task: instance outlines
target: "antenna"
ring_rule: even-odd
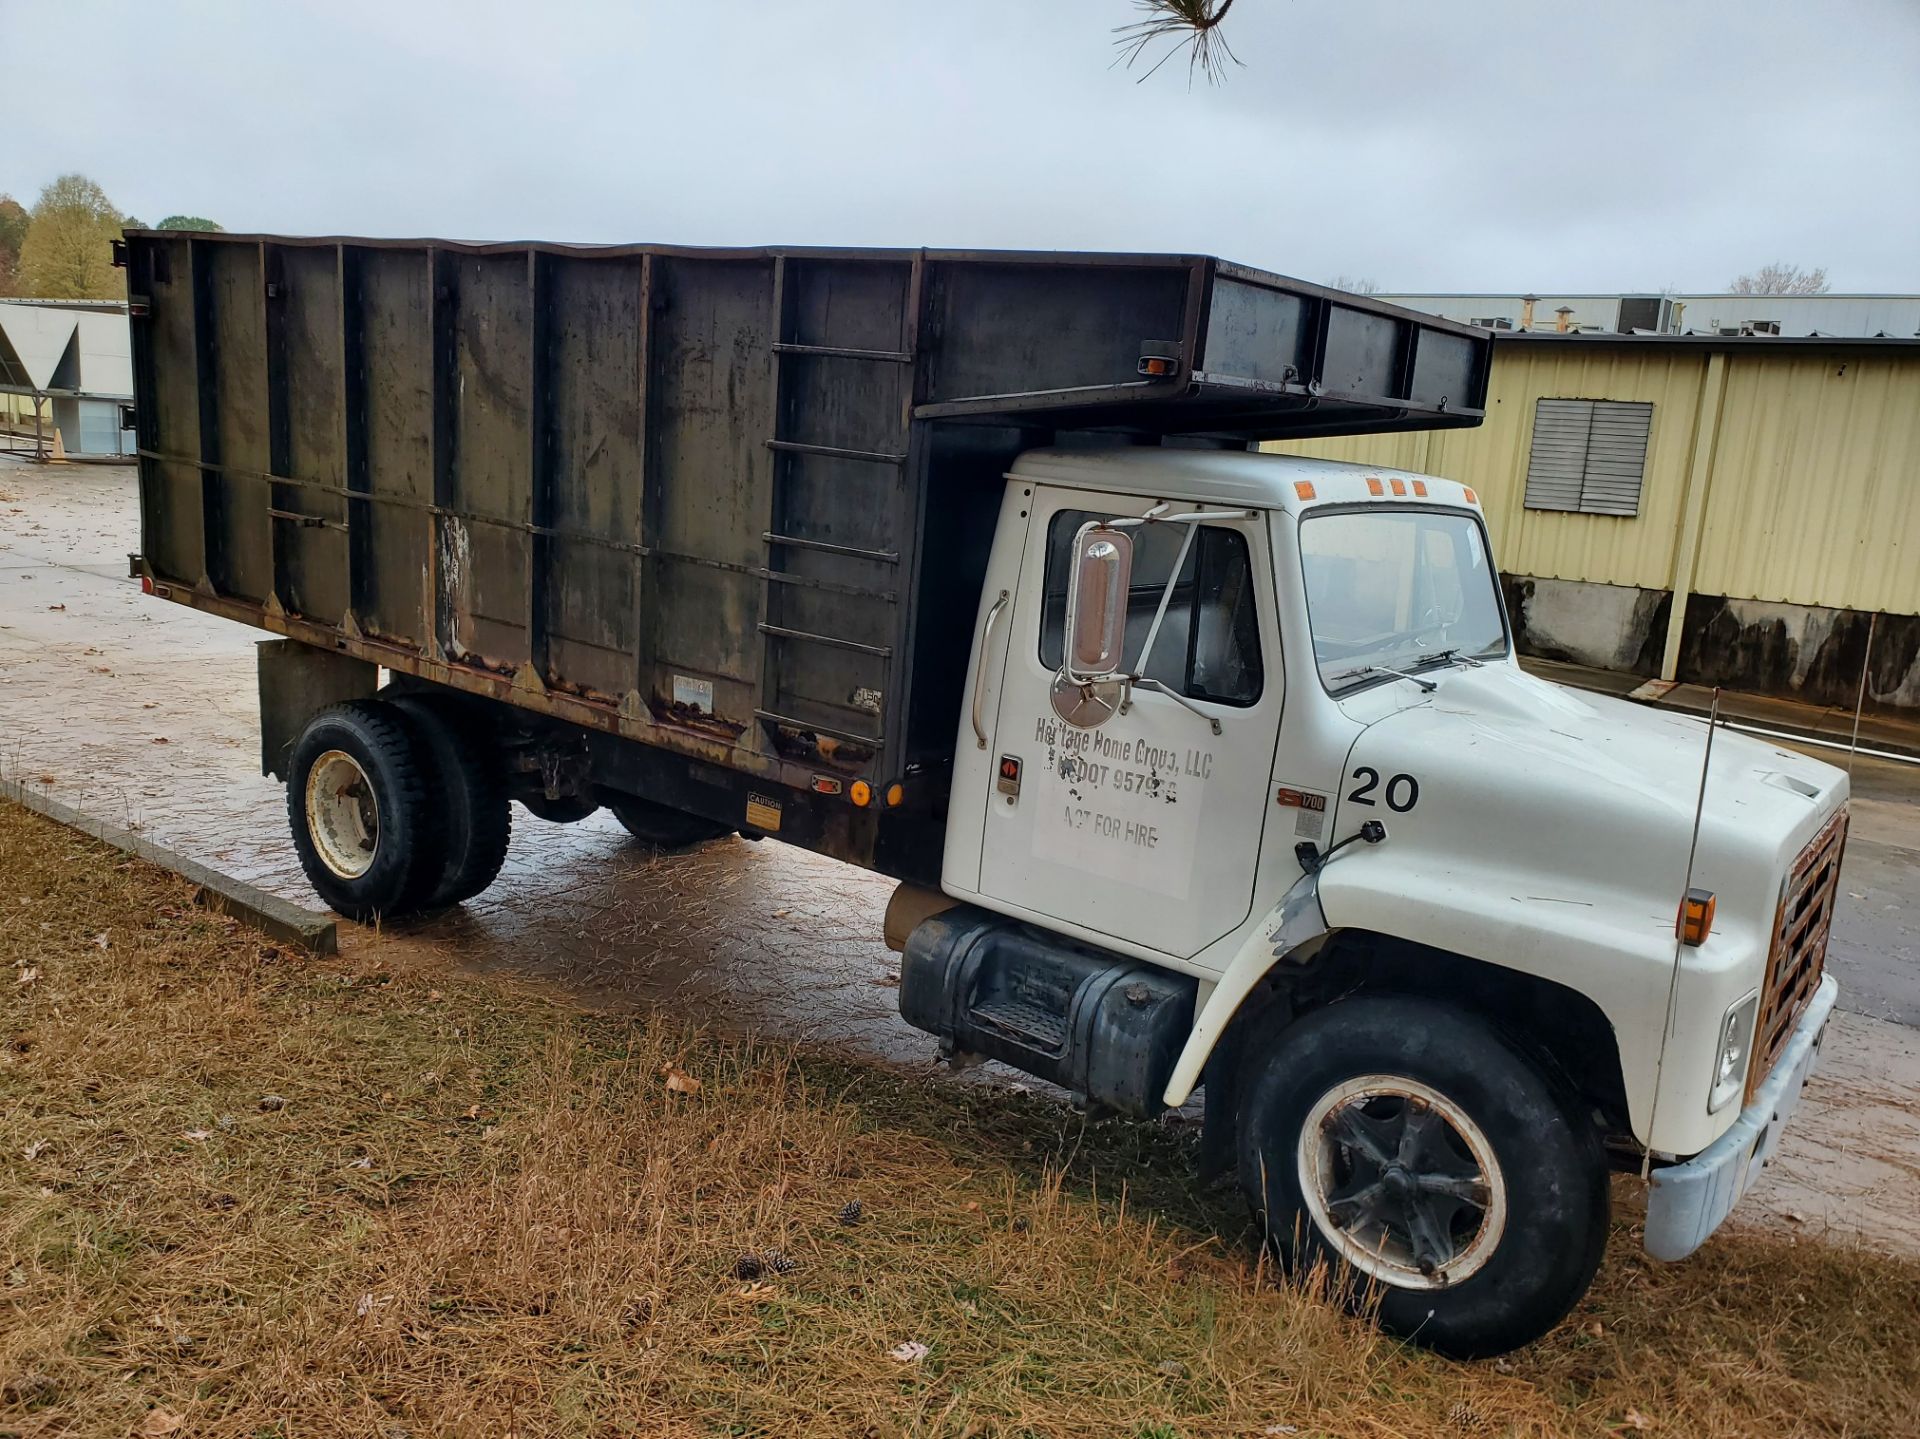
[[[1853,773],[1854,762],[1858,749],[1858,740],[1865,695],[1867,687],[1878,611],[1869,613],[1869,626],[1853,722],[1851,742],[1849,746],[1847,772],[1850,781]]]
[[[1672,1035],[1678,980],[1682,959],[1683,941],[1677,917],[1684,907],[1687,895],[1693,887],[1693,877],[1715,731],[1718,726],[1721,690],[1715,687],[1708,717],[1708,727],[1685,873],[1680,899],[1675,909],[1676,919],[1673,962],[1670,974],[1665,1023],[1656,1075],[1655,1091],[1647,1129],[1651,1140],[1657,1115],[1667,1049]],[[1652,1148],[1650,1144],[1643,1152],[1641,1175],[1643,1182],[1650,1178]]]

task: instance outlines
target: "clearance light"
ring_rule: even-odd
[[[1369,477],[1366,483],[1370,495],[1377,497],[1383,496],[1385,491],[1383,483],[1379,478]]]
[[[887,789],[885,793],[887,807],[897,807],[904,801],[904,786],[898,782],[893,782]]]
[[[1470,487],[1463,486],[1463,492],[1466,503],[1477,505],[1477,496],[1475,491]]]
[[[1710,934],[1716,910],[1716,896],[1711,892],[1696,888],[1688,891],[1681,904],[1676,923],[1676,934],[1688,946],[1700,946]]]
[[[146,595],[153,595],[155,591],[154,586],[154,581],[150,575],[142,575],[140,580],[142,593]]]
[[[1426,483],[1421,480],[1414,480],[1412,483],[1413,494],[1417,497],[1426,497],[1428,493]]]
[[[1403,480],[1397,478],[1390,480],[1390,485],[1393,495],[1397,497],[1404,497],[1407,492],[1406,485]]]
[[[1178,368],[1177,361],[1171,358],[1147,356],[1138,360],[1138,373],[1150,377],[1163,377],[1175,374]]]
[[[1294,482],[1294,488],[1298,499],[1302,501],[1313,501],[1316,497],[1316,491],[1312,482],[1303,480]]]
[[[855,780],[849,788],[848,793],[851,800],[856,806],[865,807],[869,804],[872,798],[872,792],[870,784],[864,780]]]

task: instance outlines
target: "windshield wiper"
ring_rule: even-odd
[[[1423,692],[1433,692],[1438,688],[1434,683],[1414,674],[1378,665],[1364,665],[1329,678],[1329,683],[1335,685],[1374,674],[1384,675],[1408,680],[1419,686]]]
[[[1422,656],[1414,662],[1415,667],[1423,669],[1435,665],[1458,662],[1472,668],[1481,667],[1483,661],[1465,654],[1458,648],[1449,648]]]

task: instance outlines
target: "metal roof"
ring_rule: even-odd
[[[1726,336],[1707,333],[1651,334],[1602,331],[1570,332],[1566,331],[1492,331],[1498,345],[1520,342],[1595,346],[1610,345],[1645,346],[1718,350],[1763,351],[1778,349],[1801,351],[1809,349],[1875,351],[1912,354],[1920,351],[1920,337],[1843,336],[1835,335],[1783,336],[1761,335]]]

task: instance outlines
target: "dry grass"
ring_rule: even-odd
[[[1498,1365],[1454,1366],[1393,1344],[1257,1273],[1209,1228],[1232,1225],[1233,1205],[1181,1198],[1182,1140],[1164,1129],[1082,1124],[1043,1103],[685,1033],[670,1021],[594,1018],[506,984],[391,974],[350,961],[300,959],[194,906],[186,886],[10,807],[0,807],[0,1345],[0,1433],[47,1435],[797,1435],[1103,1436],[1612,1434],[1914,1434],[1920,1398],[1912,1325],[1920,1306],[1920,1266],[1812,1244],[1725,1238],[1690,1265],[1657,1269],[1619,1242],[1590,1302],[1551,1339]],[[750,1284],[734,1276],[741,1255],[775,1249],[797,1266]],[[697,1094],[672,1091],[670,1065],[700,1081]],[[887,1356],[908,1340],[928,1346],[917,1362]]]

